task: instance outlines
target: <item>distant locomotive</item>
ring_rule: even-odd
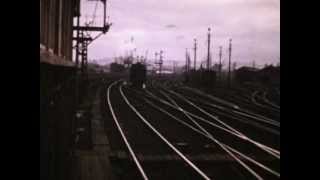
[[[130,69],[130,75],[129,79],[132,86],[138,88],[142,88],[146,81],[146,66],[144,64],[140,63],[136,63],[132,65]]]

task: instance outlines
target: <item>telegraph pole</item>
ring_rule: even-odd
[[[196,63],[197,49],[197,39],[194,39],[194,69],[196,72]]]
[[[237,64],[238,63],[234,62],[233,63],[232,71],[234,72],[236,70]]]
[[[76,41],[76,45],[75,56],[76,70],[77,72],[79,61],[79,41]],[[77,18],[77,23],[76,27],[79,27],[80,25],[80,14],[78,14],[76,18]],[[76,30],[76,38],[79,39],[80,35],[80,34],[79,30]]]
[[[186,57],[186,72],[190,71],[189,70],[189,59],[188,54],[188,50],[186,47],[186,55],[185,53]]]
[[[211,66],[210,57],[210,47],[211,33],[211,28],[208,28],[208,45],[207,60],[207,70],[210,70],[210,64]]]
[[[155,59],[154,64],[157,65],[158,64],[157,61],[158,52],[155,52]],[[155,69],[155,74],[156,72],[156,67]]]
[[[80,64],[81,75],[85,74],[84,73],[84,62],[85,64],[84,60],[84,56],[83,56],[85,49],[84,44],[85,43],[81,41],[81,45],[80,48],[81,46],[80,50],[81,49],[79,53],[80,53],[81,57],[81,64],[80,62],[81,66]],[[80,38],[84,38],[84,34],[82,30],[80,33]]]
[[[74,98],[75,96],[74,102],[76,106],[75,108],[75,112],[78,107],[79,101],[79,79],[78,74],[79,56],[79,41],[76,41],[75,50],[75,62],[76,66],[75,71],[75,82],[74,87],[75,85],[74,92]],[[76,125],[77,119],[76,115],[74,115],[71,121],[71,139],[72,137],[71,152],[72,157],[71,166],[71,167],[73,171],[75,167],[75,159],[74,161],[75,155],[75,144],[76,146],[74,139],[75,141],[76,131]],[[80,27],[80,3],[81,5],[80,0],[77,4],[76,11],[76,27]],[[76,30],[76,38],[79,39],[80,34],[79,30]]]
[[[160,54],[159,67],[159,74],[161,75],[162,74],[162,70],[163,58],[163,52],[164,51],[160,50]]]
[[[222,74],[222,46],[220,46],[219,49],[219,74],[220,80],[222,76],[221,72]]]
[[[253,69],[254,68],[256,67],[255,60],[253,60],[252,65]]]
[[[148,55],[148,51],[147,49],[145,53],[144,64],[147,63]]]
[[[177,62],[175,61],[173,61],[173,72],[176,73],[177,66]]]
[[[232,39],[230,39],[229,42],[229,57],[228,72],[228,86],[231,87],[231,59],[232,45]]]
[[[85,73],[88,62],[87,61],[87,49],[89,44],[96,39],[107,32],[108,32],[112,24],[106,22],[106,0],[100,0],[103,4],[104,10],[103,25],[101,26],[87,26],[89,25],[81,26],[80,23],[80,15],[81,17],[80,8],[81,2],[79,1],[76,8],[76,21],[77,21],[75,26],[73,26],[73,32],[76,31],[76,36],[71,39],[76,42],[75,47],[75,59],[76,66],[75,73],[76,77],[75,78],[76,93],[75,91],[76,100],[76,104],[79,104],[80,100],[80,96],[79,89],[80,82],[83,82],[83,79],[80,79],[79,75],[80,75],[79,69],[79,65],[81,65],[81,71],[81,75],[86,75]],[[85,35],[83,34],[89,32],[101,32],[100,34],[93,38],[83,36]],[[79,60],[81,57],[81,64]]]
[[[157,61],[158,52],[155,52],[155,64]]]
[[[186,60],[185,64],[186,62],[185,68],[186,66],[185,75],[185,81],[188,82],[189,82],[189,74],[190,62],[190,58],[188,52],[188,48],[186,48],[185,56]]]

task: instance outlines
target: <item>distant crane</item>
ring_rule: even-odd
[[[155,59],[154,64],[157,65],[157,62],[158,52],[155,52]],[[156,73],[156,68],[155,71]]]
[[[163,58],[163,52],[161,49],[160,54],[159,67],[159,73],[161,76],[162,72]]]
[[[232,70],[235,71],[237,67],[237,62],[233,62],[233,63],[232,67],[233,65]]]
[[[173,73],[176,73],[178,63],[175,61],[173,61]]]
[[[185,53],[186,57],[186,72],[189,72],[190,68],[190,57],[187,47],[186,50],[186,55]]]
[[[155,53],[156,59],[155,64],[159,66],[159,75],[163,74],[162,73],[163,58],[163,52],[161,49],[159,55],[160,56],[159,59],[159,61],[157,61],[157,57],[158,53],[157,52]]]
[[[252,64],[252,68],[255,68],[256,67],[255,60],[253,60]]]
[[[185,56],[185,72],[188,72],[188,52],[187,54],[188,50],[186,47]]]
[[[222,46],[220,46],[219,49],[219,76],[221,80],[222,74]]]
[[[112,23],[107,22],[106,14],[107,12],[107,0],[100,0],[103,4],[103,24],[100,26],[89,26],[88,24],[84,26],[80,26],[80,15],[81,17],[80,7],[81,1],[77,2],[74,13],[76,20],[75,24],[72,28],[73,31],[72,34],[76,35],[71,38],[76,44],[72,47],[75,51],[75,82],[74,86],[75,102],[73,102],[77,105],[81,102],[83,95],[87,94],[88,82],[88,47],[93,41],[97,39],[102,35],[107,33],[111,27]],[[71,122],[72,132],[76,131],[75,129],[76,119],[74,118]],[[88,32],[101,32],[94,37],[88,36]],[[73,156],[75,147],[74,141],[71,145],[71,152]],[[79,65],[81,65],[80,70],[81,70],[81,74],[78,73]],[[96,9],[95,7],[94,14],[95,18]],[[94,17],[91,23],[94,24]]]
[[[208,43],[207,48],[208,46],[207,59],[207,70],[210,70],[211,65],[210,52],[210,48],[211,34],[211,28],[208,28]]]
[[[144,62],[145,64],[148,58],[148,50],[146,50],[145,55]]]
[[[194,70],[196,70],[196,65],[197,51],[197,39],[194,39]]]
[[[232,46],[232,39],[229,39],[229,57],[228,72],[228,86],[231,87],[231,60]]]

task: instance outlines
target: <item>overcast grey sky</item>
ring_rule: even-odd
[[[125,51],[133,46],[137,48],[137,53],[141,55],[145,55],[145,51],[148,50],[148,58],[154,58],[154,51],[163,50],[165,59],[185,61],[185,48],[192,49],[194,37],[198,39],[198,60],[206,58],[206,47],[207,29],[211,26],[213,39],[211,44],[214,62],[218,61],[218,47],[223,46],[223,54],[226,60],[228,41],[229,37],[233,39],[233,59],[241,64],[251,62],[255,60],[257,64],[272,63],[276,63],[280,57],[280,0],[108,0],[108,14],[113,25],[108,33],[91,44],[89,48],[89,59],[100,59],[106,57],[111,57],[124,55]],[[93,19],[92,16],[96,3],[82,0],[82,21]],[[101,24],[102,18],[102,4],[99,4],[97,10],[96,25]],[[134,39],[134,45],[128,43],[133,35]]]

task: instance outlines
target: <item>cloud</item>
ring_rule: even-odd
[[[176,28],[177,26],[173,24],[169,24],[164,27],[168,28]]]
[[[181,40],[185,38],[183,35],[180,35],[176,36],[177,41],[178,40]]]
[[[143,52],[148,48],[151,55],[160,49],[166,48],[166,58],[181,60],[183,63],[185,48],[193,47],[193,38],[198,38],[198,55],[200,59],[206,55],[206,48],[207,28],[212,27],[212,51],[217,58],[218,47],[221,46],[226,49],[229,37],[233,39],[233,57],[239,61],[246,61],[255,59],[258,65],[260,59],[263,64],[267,56],[272,57],[280,56],[280,6],[278,0],[174,0],[139,0],[138,4],[136,0],[125,0],[119,1],[111,0],[109,4],[108,13],[110,20],[114,23],[109,32],[90,45],[89,58],[94,58],[101,59],[102,57],[111,56],[115,53],[119,55],[123,54],[122,50],[123,42],[133,36],[138,49]],[[86,7],[87,2],[82,5],[85,11],[81,14],[92,14],[95,3],[91,3],[91,6]],[[96,19],[100,21],[102,16],[102,10]]]

